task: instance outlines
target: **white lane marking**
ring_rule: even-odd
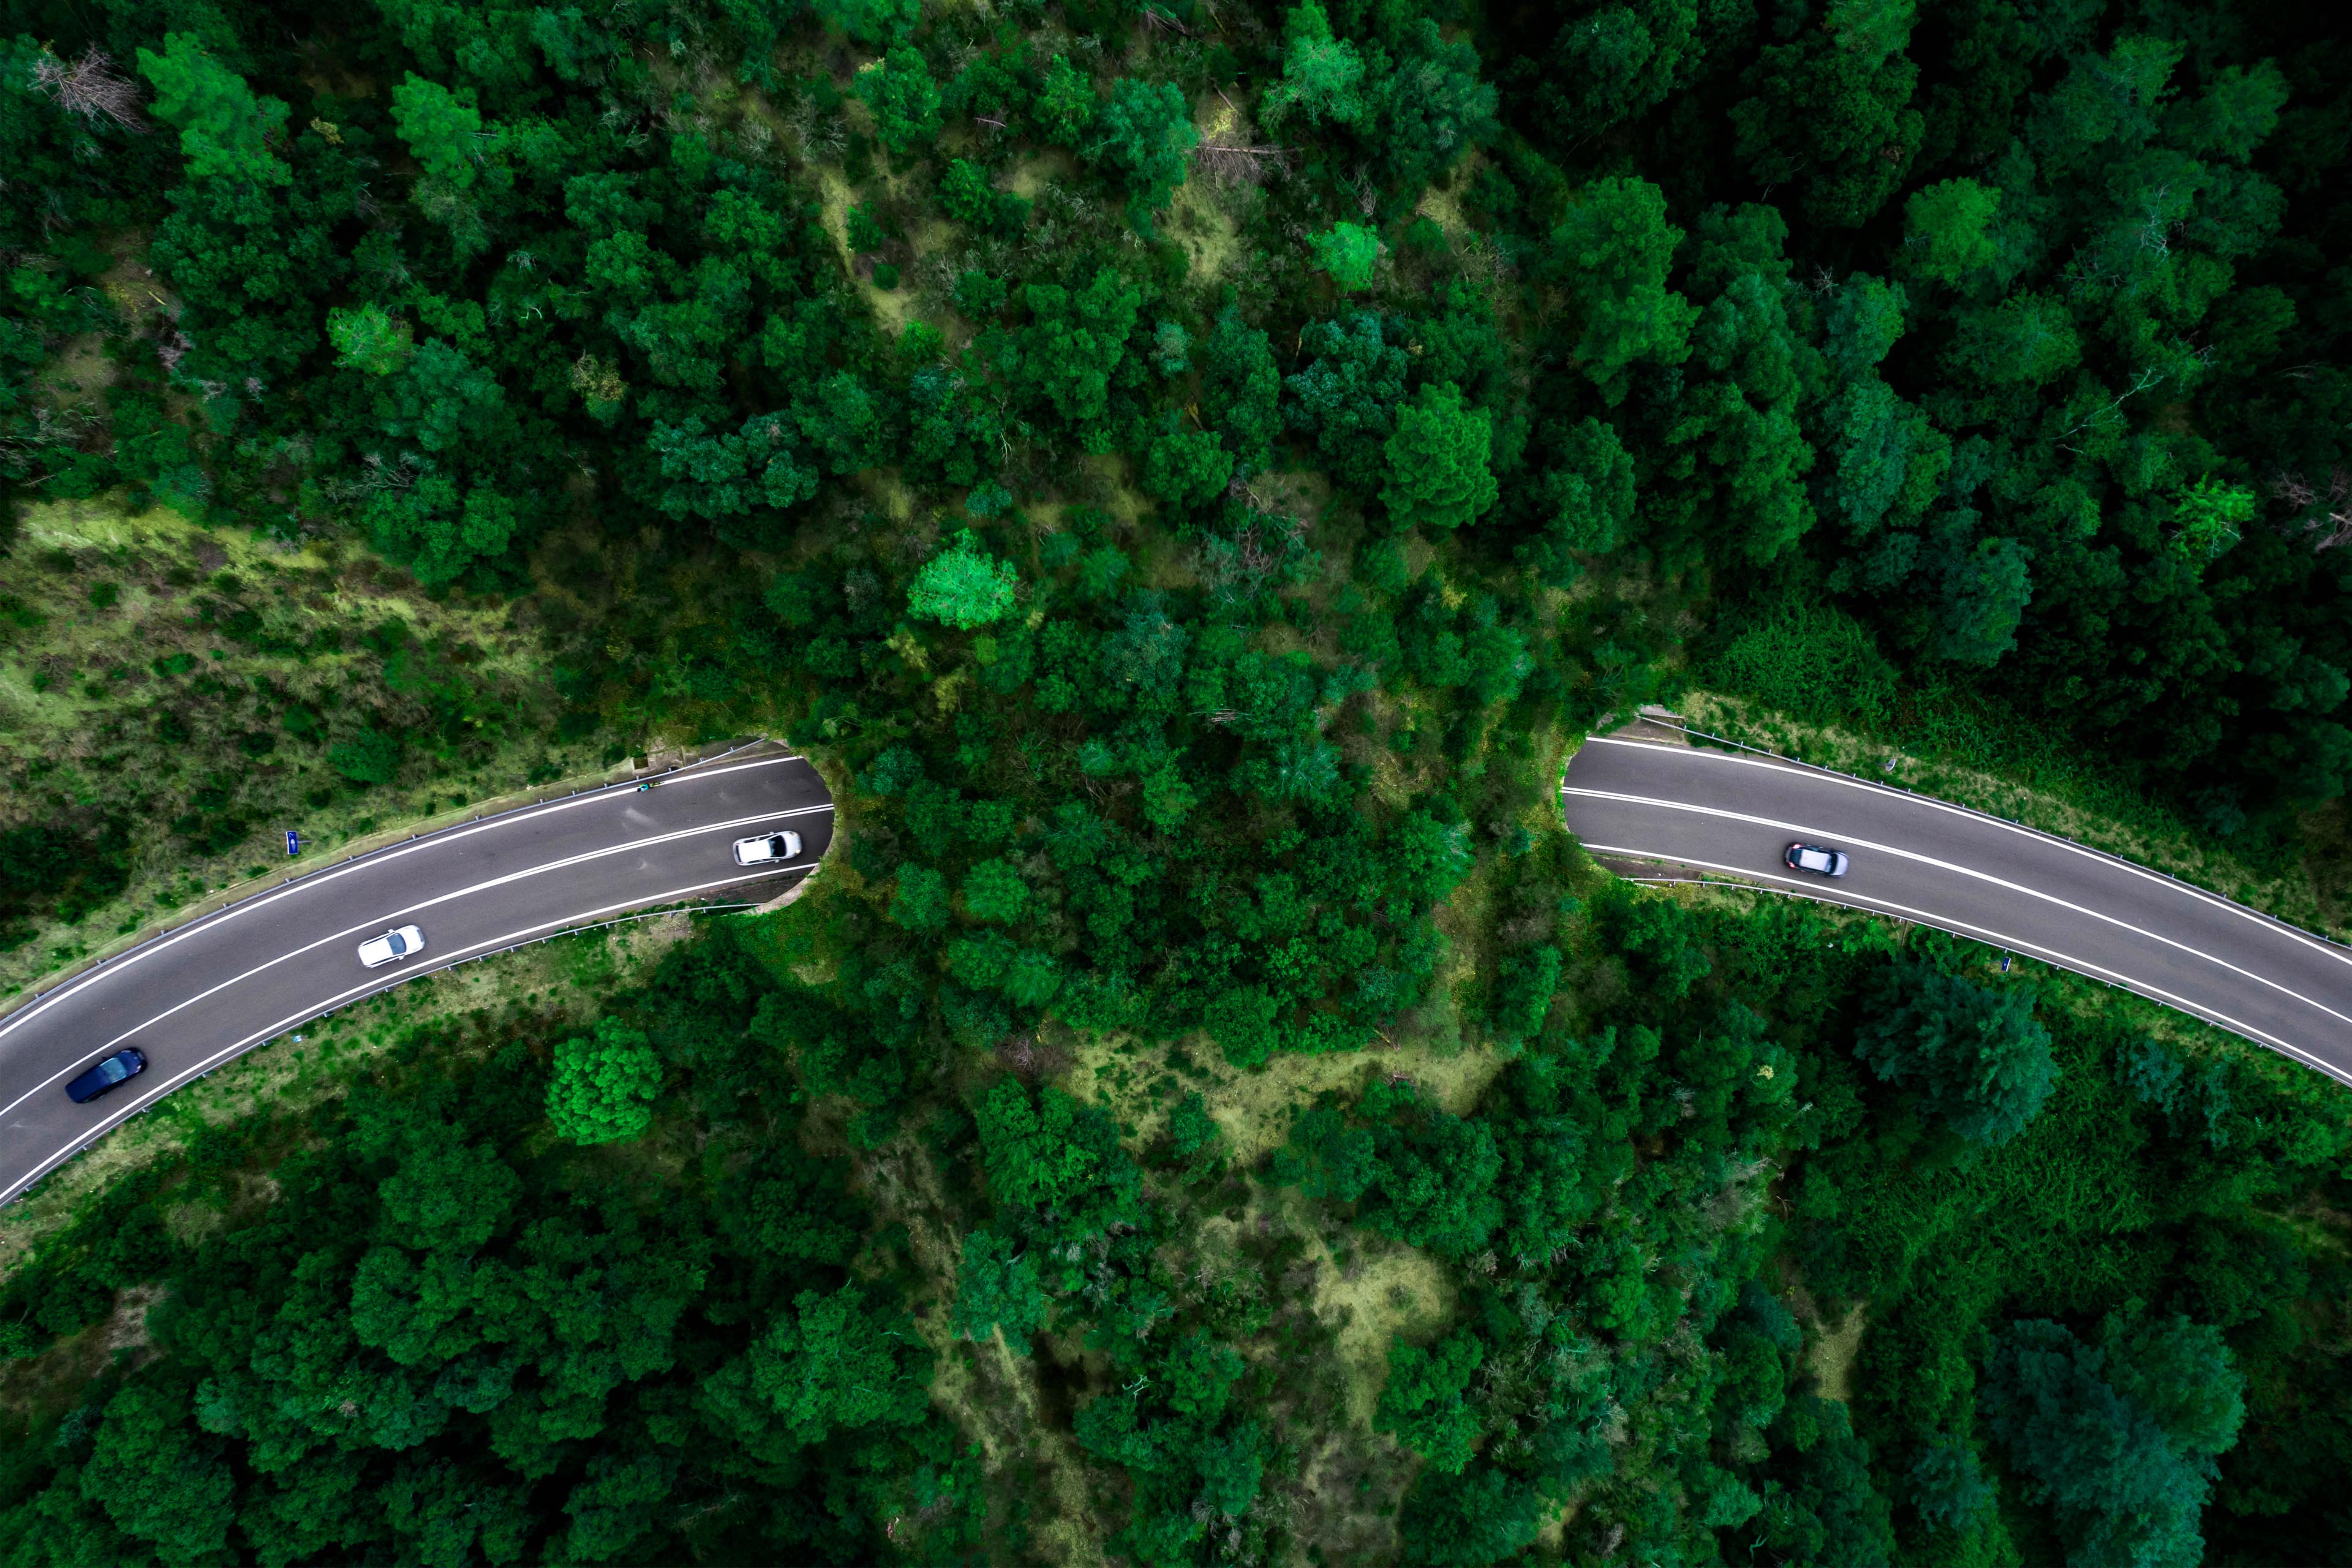
[[[163,1011],[123,1031],[94,1050],[99,1058],[183,1010],[258,974],[320,948],[431,908],[543,874],[567,869],[585,863],[711,833],[723,833],[750,824],[830,810],[831,806],[804,806],[705,825],[595,850],[525,868],[441,894],[408,907],[375,916],[281,953],[179,1001]],[[28,1099],[47,1089],[74,1070],[70,1066],[0,1109],[0,1120],[4,1120]]]
[[[1588,734],[1587,741],[1659,752],[1674,757],[1697,759],[1772,770],[1778,773],[1864,791],[1892,802],[1911,804],[1961,816],[2042,844],[2059,847],[2109,868],[2124,871],[2286,935],[2341,963],[2352,966],[2352,951],[2205,889],[2147,869],[2124,858],[1961,805],[1814,768],[1764,761],[1695,747],[1685,748]]]
[[[2174,949],[2273,990],[2352,1027],[2352,1016],[2260,974],[2179,941],[2089,908],[1970,868],[1890,845],[1832,834],[1827,830],[1717,808],[1593,790],[1573,789],[1562,793],[1725,819],[1763,826],[1805,837],[1829,838],[1913,861],[2042,901]],[[1672,860],[1672,852],[1651,851]]]
[[[119,973],[154,954],[266,905],[362,870],[385,865],[415,852],[438,847],[496,828],[606,800],[627,801],[636,792],[617,785],[510,813],[371,853],[252,897],[149,942],[89,972],[0,1021],[0,1037],[100,980]],[[804,761],[798,754],[738,763],[706,773],[688,773],[668,782],[674,785],[753,768]],[[832,810],[830,803],[820,808],[796,808],[793,815],[807,815],[811,809]]]
[[[1990,939],[2013,949],[2037,954],[2063,967],[2094,977],[2109,979],[2131,990],[2209,1020],[2290,1056],[2336,1079],[2352,1086],[2352,1071],[2329,1062],[2295,1045],[2222,1012],[2136,978],[2011,934],[1864,894],[1834,898],[1812,885],[1744,868],[1622,847],[1586,845],[1588,850],[1712,869],[1781,885],[1793,895],[1832,905],[1890,911],[1926,926]]]
[[[384,990],[461,963],[467,956],[520,942],[538,932],[554,930],[600,916],[671,901],[696,894],[793,872],[814,870],[818,861],[803,866],[787,867],[673,890],[649,898],[583,911],[531,926],[448,952],[431,966],[404,971],[388,979],[365,983],[287,1017],[215,1053],[121,1108],[111,1119],[77,1135],[72,1146],[47,1156],[37,1168],[0,1193],[0,1204],[5,1204],[58,1163],[194,1077],[299,1023],[322,1016],[366,994]]]

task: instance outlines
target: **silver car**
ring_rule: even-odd
[[[789,830],[741,838],[733,844],[733,858],[739,865],[751,866],[787,861],[800,855],[803,847],[800,836]]]
[[[1833,879],[1845,877],[1849,867],[1848,856],[1843,851],[1800,843],[1791,843],[1784,852],[1784,862],[1790,868]]]
[[[412,924],[389,931],[359,945],[358,953],[362,965],[371,969],[403,960],[423,951],[425,944],[420,928]]]

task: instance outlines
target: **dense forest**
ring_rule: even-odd
[[[921,0],[380,0],[336,10],[225,0],[0,1],[0,724],[20,737],[0,818],[0,942],[111,919],[173,864],[234,868],[290,803],[348,827],[645,746],[767,731],[809,752],[838,792],[834,860],[789,910],[713,925],[575,1028],[510,1012],[420,1026],[316,1112],[256,1115],[131,1171],[0,1265],[0,1561],[11,1564],[539,1562],[2276,1564],[2352,1557],[2351,1104],[2334,1084],[2148,1007],[1936,935],[1729,895],[1634,891],[1566,838],[1550,793],[1578,738],[1649,701],[1714,689],[1907,744],[1955,711],[2096,758],[2117,786],[2250,862],[2326,872],[2352,763],[2352,46],[2319,6],[2079,0],[1612,0],[1606,5]]]

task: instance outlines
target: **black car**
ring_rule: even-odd
[[[99,1097],[143,1070],[147,1064],[144,1053],[135,1047],[127,1047],[104,1058],[70,1081],[66,1088],[69,1098],[77,1103],[85,1103]]]
[[[1848,857],[1842,851],[1800,843],[1791,843],[1784,853],[1784,862],[1790,868],[1833,879],[1844,877],[1848,869]]]

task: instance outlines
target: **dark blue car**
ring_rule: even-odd
[[[146,1058],[137,1047],[127,1047],[101,1060],[70,1081],[67,1087],[68,1097],[77,1103],[85,1103],[95,1099],[143,1070],[146,1065]]]

